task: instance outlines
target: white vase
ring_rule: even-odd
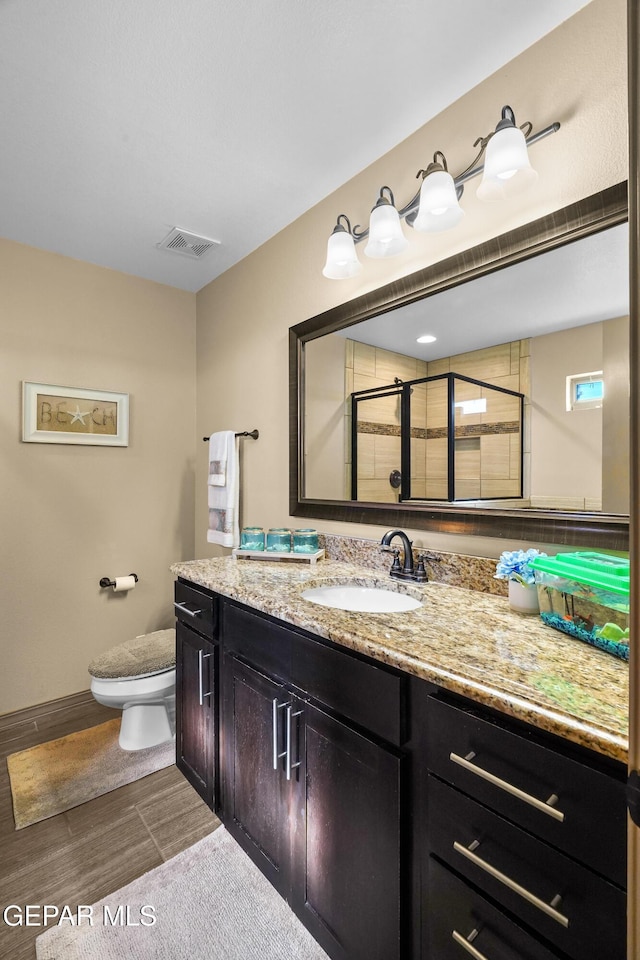
[[[536,584],[522,584],[515,580],[508,580],[508,588],[509,604],[511,609],[522,614],[539,614],[539,606]]]

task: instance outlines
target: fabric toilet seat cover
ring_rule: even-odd
[[[89,665],[88,670],[91,676],[100,679],[122,679],[149,676],[175,668],[175,628],[157,631],[134,638],[111,648],[94,659]]]

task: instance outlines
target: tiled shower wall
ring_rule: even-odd
[[[379,502],[398,502],[400,492],[391,488],[388,475],[394,470],[400,470],[400,397],[390,397],[366,401],[366,420],[363,424],[361,414],[358,441],[358,499]],[[347,420],[345,427],[346,446],[345,457],[346,499],[350,499],[351,465],[351,415],[350,394],[355,391],[387,386],[397,377],[403,380],[412,380],[427,376],[427,363],[416,359],[348,339],[346,345],[345,376],[345,413]],[[426,384],[413,389],[424,393],[422,408],[425,414],[422,425],[426,427]],[[425,454],[420,451],[420,463],[425,464]]]
[[[521,340],[430,362],[426,362],[353,341],[347,341],[345,381],[345,399],[349,398],[352,391],[388,386],[396,377],[407,380],[453,372],[525,394],[524,469],[526,491],[529,472],[529,368],[530,340]],[[466,414],[456,407],[456,497],[461,499],[516,497],[520,494],[520,440],[518,399],[491,391],[480,391],[480,397],[487,399],[487,412]],[[447,394],[445,381],[414,386],[411,401],[412,455],[412,497],[447,498]],[[400,469],[400,397],[387,397],[361,403],[358,440],[358,498],[382,502],[398,502],[398,492],[388,483],[391,470]],[[349,497],[351,472],[350,423],[351,407],[345,403],[347,449],[345,453],[345,495]],[[479,387],[456,380],[456,401],[479,398]]]

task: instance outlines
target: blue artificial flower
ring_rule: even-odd
[[[529,565],[529,561],[535,557],[540,556],[548,556],[544,553],[532,548],[526,551],[521,550],[513,551],[503,551],[497,564],[495,578],[502,579],[514,580],[522,584],[533,584],[535,581],[534,573]]]

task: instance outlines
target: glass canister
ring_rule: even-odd
[[[265,535],[263,527],[244,527],[241,532],[240,549],[246,550],[265,551]]]
[[[317,530],[310,528],[301,528],[293,531],[293,551],[296,553],[305,553],[309,554],[318,552],[319,547],[318,534]]]
[[[267,533],[267,544],[266,548],[267,552],[291,552],[291,531],[287,528],[270,528]]]

